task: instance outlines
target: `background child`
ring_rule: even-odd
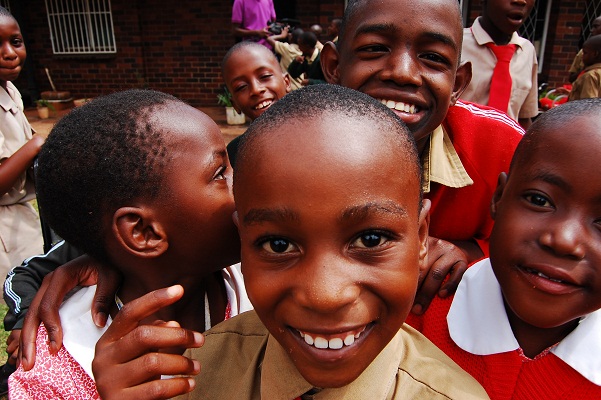
[[[43,242],[39,217],[30,202],[35,198],[35,190],[30,168],[45,139],[41,135],[32,135],[32,130],[23,112],[23,104],[20,93],[12,83],[19,76],[26,58],[26,51],[19,25],[13,16],[4,8],[0,6],[0,160],[0,239],[2,243],[0,247],[0,273],[5,277],[12,266],[17,265],[25,258],[40,253],[43,248]]]
[[[209,117],[169,95],[153,91],[130,90],[99,98],[71,112],[57,123],[40,153],[37,174],[40,206],[47,221],[66,240],[96,258],[117,268],[124,277],[112,310],[113,316],[123,303],[169,283],[180,283],[187,291],[179,303],[154,314],[150,319],[175,320],[200,332],[250,307],[237,267],[223,269],[239,260],[239,239],[231,218],[234,207],[231,185],[232,173],[219,128]],[[98,398],[91,373],[91,363],[96,342],[104,330],[96,327],[91,320],[90,309],[95,286],[79,290],[61,306],[61,317],[64,322],[65,344],[55,356],[51,356],[45,327],[39,329],[37,344],[37,363],[30,372],[19,369],[9,379],[10,399],[35,398]]]
[[[316,35],[312,32],[303,32],[298,39],[299,48],[302,52],[302,56],[298,56],[289,64],[288,71],[293,79],[299,78],[303,73],[305,78],[301,81],[303,86],[325,83],[325,79],[320,62],[320,56],[321,50],[316,45],[318,41]]]
[[[420,330],[483,385],[492,399],[601,399],[601,349],[599,335],[601,327],[601,241],[598,222],[600,217],[601,179],[597,173],[598,155],[601,150],[601,136],[598,127],[601,122],[601,99],[590,99],[565,104],[544,113],[533,124],[517,149],[508,175],[502,174],[491,207],[495,222],[491,238],[490,257],[471,267],[464,275],[453,301],[435,299],[422,321],[410,316],[409,322]]]
[[[573,85],[572,89],[569,94],[568,99],[570,101],[588,98],[592,98],[601,97],[601,35],[597,35],[588,39],[583,46],[583,56],[582,58],[585,68],[583,72],[576,80]]]
[[[275,52],[280,58],[279,63],[282,71],[287,71],[290,64],[295,58],[303,54],[298,46],[298,39],[303,32],[302,28],[296,28],[292,30],[292,32],[289,31],[290,27],[285,25],[280,35],[273,35],[266,38],[269,44],[273,47]],[[302,87],[302,75],[295,79],[290,78],[291,89],[294,90]]]
[[[357,0],[348,2],[338,45],[326,44],[322,53],[322,65],[327,81],[359,90],[383,102],[403,120],[416,138],[424,172],[424,196],[432,201],[428,263],[429,271],[422,274],[425,279],[417,298],[414,312],[420,312],[429,302],[430,297],[438,292],[442,295],[452,292],[467,264],[488,255],[488,239],[493,223],[490,216],[489,207],[499,173],[508,169],[512,154],[523,132],[519,125],[509,118],[489,108],[457,101],[472,76],[469,64],[460,65],[459,60],[462,38],[462,25],[458,3],[453,0],[430,0],[417,2],[406,0]],[[450,280],[439,290],[441,282],[451,269]],[[396,9],[404,11],[400,13],[389,12]]]
[[[533,117],[538,116],[538,85],[537,81],[538,67],[535,50],[532,43],[518,35],[517,31],[529,15],[534,5],[534,0],[515,1],[511,0],[484,0],[482,15],[476,19],[471,27],[464,30],[463,44],[461,58],[472,63],[473,75],[471,82],[460,98],[477,103],[488,105],[506,113],[525,128],[529,126]],[[501,81],[497,80],[497,71],[502,71]],[[506,64],[496,64],[506,56]]]
[[[569,72],[569,80],[572,84],[583,71],[585,67],[582,60],[583,53],[582,49],[580,49],[574,59],[570,67]],[[601,34],[601,16],[592,21],[591,28],[590,37],[592,37]]]
[[[192,354],[203,366],[192,399],[254,398],[293,399],[311,391],[318,398],[451,398],[460,399],[481,398],[485,394],[423,338],[403,325],[416,292],[419,264],[424,262],[427,252],[428,201],[421,202],[421,173],[413,139],[399,119],[380,103],[355,91],[332,85],[318,85],[289,93],[252,124],[241,145],[235,179],[236,219],[240,234],[245,282],[256,312],[248,312],[208,333],[203,347]],[[128,395],[146,398],[150,387],[165,396],[169,381],[140,386],[118,376],[137,362],[124,359],[132,344],[148,349],[143,343],[132,342],[130,315],[139,313],[130,309],[98,344],[94,370],[104,399],[121,398],[123,386],[137,386],[126,390]],[[181,373],[190,373],[190,364],[178,363]],[[140,383],[150,377],[138,376]]]

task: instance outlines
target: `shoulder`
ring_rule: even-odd
[[[465,101],[459,100],[455,105],[450,107],[444,122],[446,128],[453,140],[467,137],[472,138],[480,138],[490,142],[492,140],[514,141],[517,143],[522,137],[524,133],[523,129],[516,121],[492,108]]]
[[[488,399],[486,393],[477,381],[455,363],[446,355],[421,334],[408,325],[404,325],[402,331],[404,350],[404,356],[399,366],[399,380],[405,380],[409,379],[423,388],[418,391],[422,397],[427,393],[435,394],[441,398],[462,399]]]

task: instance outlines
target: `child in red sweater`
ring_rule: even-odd
[[[601,136],[598,127],[601,122],[601,99],[590,99],[566,104],[545,113],[533,124],[517,149],[508,175],[502,173],[491,206],[491,213],[495,221],[490,243],[490,257],[472,266],[465,274],[453,299],[435,299],[423,319],[411,315],[408,322],[422,332],[483,385],[492,399],[584,399],[601,398],[601,241],[601,176],[597,173],[598,155],[601,150]],[[567,132],[579,132],[576,136]]]

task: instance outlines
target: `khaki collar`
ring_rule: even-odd
[[[441,125],[434,130],[430,136],[429,144],[424,151],[422,166],[423,166],[423,189],[425,193],[429,193],[431,188],[431,182],[435,182],[453,188],[459,188],[471,185],[474,183],[468,174],[459,157],[448,134]]]
[[[296,368],[288,355],[273,336],[269,336],[262,367],[261,386],[261,398],[268,399],[278,399],[293,400],[311,390],[315,393],[312,398],[318,400],[333,400],[343,398],[366,399],[370,398],[385,399],[393,388],[401,360],[404,356],[404,350],[402,336],[402,328],[359,377],[349,384],[340,388],[316,389],[303,378]]]

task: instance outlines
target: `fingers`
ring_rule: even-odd
[[[194,378],[182,377],[168,379],[154,380],[134,387],[130,387],[120,390],[108,387],[108,390],[97,386],[98,391],[102,399],[106,400],[121,399],[147,399],[152,400],[165,399],[169,399],[192,391],[195,386]]]
[[[111,305],[114,303],[115,295],[121,283],[121,274],[109,265],[98,263],[98,282],[92,305],[92,318],[97,327],[104,327],[107,321]]]
[[[41,322],[39,315],[39,306],[42,298],[48,286],[49,280],[55,272],[50,272],[44,279],[40,288],[32,301],[25,317],[20,337],[19,352],[19,358],[18,363],[23,366],[24,370],[27,371],[33,367],[35,362],[35,345],[38,328]]]
[[[417,293],[412,310],[414,314],[421,315],[426,311],[435,295],[438,294],[442,297],[446,297],[451,289],[456,288],[463,273],[467,267],[467,262],[466,257],[462,250],[451,243],[436,238],[430,237],[428,245],[428,270],[420,271],[420,286]],[[445,286],[441,288],[442,283],[449,274],[454,277],[454,281],[449,285],[445,284]]]
[[[183,294],[183,288],[179,285],[175,285],[170,287],[156,290],[145,295],[126,304],[117,315],[108,329],[103,335],[101,340],[113,342],[121,338],[138,326],[140,321],[156,312],[163,307],[170,305],[180,299]]]
[[[468,262],[456,262],[453,266],[450,272],[448,280],[444,284],[438,294],[441,298],[445,298],[455,293],[460,282],[464,274],[468,267]]]

